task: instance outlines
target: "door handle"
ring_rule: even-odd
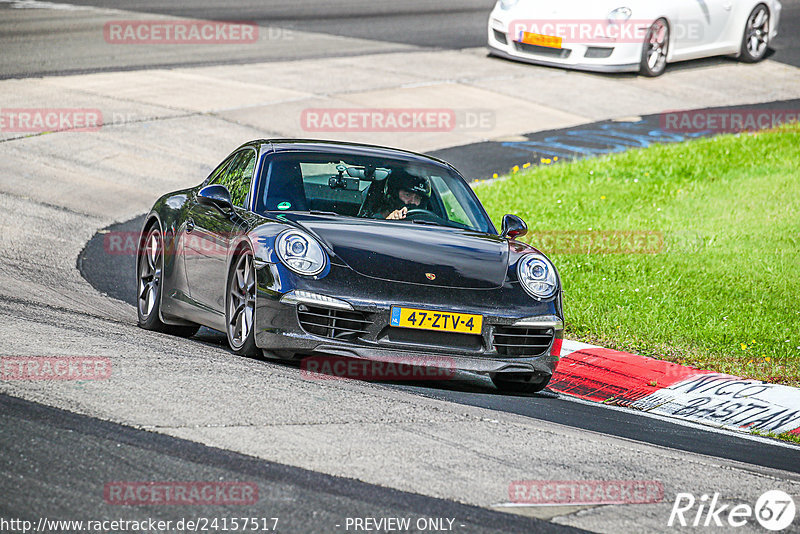
[[[187,233],[191,233],[194,230],[195,226],[194,220],[191,218],[189,218],[186,223],[186,229]]]

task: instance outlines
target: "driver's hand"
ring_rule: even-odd
[[[407,207],[403,207],[402,209],[396,210],[389,214],[386,218],[388,220],[396,220],[405,219],[408,210]]]

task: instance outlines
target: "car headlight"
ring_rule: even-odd
[[[524,256],[519,260],[517,268],[518,278],[521,284],[528,293],[535,298],[540,300],[552,297],[556,292],[558,288],[558,280],[555,269],[551,263],[543,256],[531,253]]]
[[[298,230],[287,230],[278,237],[276,248],[279,259],[291,270],[299,274],[311,276],[318,274],[324,269],[326,261],[326,255],[317,241],[307,234]]]
[[[515,6],[518,2],[520,0],[499,0],[500,7],[504,10],[508,10]]]
[[[610,12],[607,18],[609,23],[613,24],[619,22],[623,22],[629,20],[632,14],[631,8],[626,7],[619,7]]]

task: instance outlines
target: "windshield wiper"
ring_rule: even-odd
[[[431,225],[438,226],[447,226],[447,225],[431,221],[415,219],[417,220],[414,220],[410,221],[415,224]]]
[[[335,212],[327,211],[314,210],[310,210],[309,213],[313,215],[328,215],[339,216],[339,214]]]

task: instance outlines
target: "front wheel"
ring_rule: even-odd
[[[747,20],[741,46],[740,58],[743,62],[752,63],[762,60],[765,56],[768,48],[770,27],[770,17],[769,12],[766,6],[762,4],[754,8]]]
[[[530,373],[499,373],[491,377],[493,383],[501,392],[508,393],[536,393],[542,391],[548,384],[550,380],[550,376],[543,376]]]
[[[256,292],[255,269],[252,252],[248,249],[243,249],[234,259],[227,286],[226,321],[226,331],[229,344],[236,354],[247,356],[258,356],[259,352],[254,339],[254,327]]]
[[[644,75],[650,77],[657,77],[664,73],[666,67],[669,48],[669,28],[665,19],[662,18],[655,21],[647,31],[643,45],[640,67],[640,72]]]
[[[190,337],[198,331],[199,325],[169,325],[162,322],[159,315],[162,289],[162,277],[164,260],[163,251],[163,239],[158,225],[154,224],[143,235],[144,239],[141,239],[137,256],[137,300],[138,324],[141,328],[186,337]]]

